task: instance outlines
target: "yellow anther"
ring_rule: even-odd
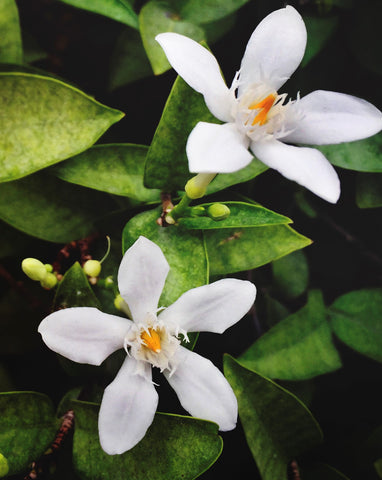
[[[248,108],[252,110],[260,110],[259,112],[255,117],[252,123],[252,127],[256,124],[263,125],[266,123],[267,119],[267,115],[274,103],[277,95],[271,94],[259,102],[257,103],[252,103]]]
[[[158,353],[161,351],[161,347],[160,338],[159,334],[154,329],[150,328],[149,327],[148,331],[143,331],[141,335],[141,338],[146,347],[152,350],[153,352]]]

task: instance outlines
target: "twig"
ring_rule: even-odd
[[[299,468],[297,463],[294,459],[289,465],[288,472],[288,479],[291,480],[301,480],[301,478]]]
[[[165,227],[169,226],[165,219],[166,215],[174,208],[174,206],[171,200],[171,194],[170,194],[166,192],[161,192],[162,211],[161,215],[157,220],[157,224],[160,226]]]

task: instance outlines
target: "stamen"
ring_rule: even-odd
[[[253,126],[256,124],[263,125],[267,122],[267,115],[274,103],[276,98],[276,94],[270,94],[264,99],[257,103],[253,103],[247,107],[251,110],[260,110],[253,120],[252,125]]]
[[[141,333],[141,338],[143,342],[144,345],[151,350],[156,353],[159,353],[161,350],[161,343],[159,334],[154,329],[150,328],[146,331],[146,330]]]

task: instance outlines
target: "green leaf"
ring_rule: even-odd
[[[162,250],[170,266],[170,271],[167,277],[164,289],[159,302],[159,306],[167,306],[171,304],[182,294],[188,290],[208,283],[208,266],[201,232],[197,231],[190,231],[185,229],[180,226],[160,227],[156,222],[161,213],[160,209],[155,209],[138,214],[127,223],[123,231],[123,253],[137,240],[140,235],[144,236],[158,245]]]
[[[59,284],[55,296],[53,310],[71,307],[99,307],[99,303],[93,291],[90,286],[86,276],[80,264],[76,261],[66,272],[63,278]]]
[[[275,225],[271,226],[242,228],[231,228],[215,230],[209,230],[204,232],[211,275],[222,275],[240,271],[253,269],[275,260],[296,250],[303,248],[311,243],[311,240],[301,235],[287,225]]]
[[[307,304],[295,313],[290,315],[272,328],[256,341],[239,359],[240,363],[245,367],[255,370],[268,377],[286,380],[303,380],[336,370],[341,367],[341,360],[332,340],[331,329],[326,319],[326,311],[321,292],[312,290],[309,295]]]
[[[249,227],[269,225],[275,225],[291,223],[293,221],[282,215],[278,214],[259,205],[256,205],[243,202],[223,202],[230,210],[230,215],[226,219],[219,221],[215,221],[208,217],[187,217],[179,219],[179,224],[189,229],[208,229],[231,228]],[[207,209],[213,203],[207,203],[198,205]]]
[[[382,174],[374,173],[358,173],[356,179],[356,202],[358,207],[363,208],[374,208],[382,206]]]
[[[85,237],[95,230],[95,220],[110,212],[115,206],[112,200],[103,194],[69,184],[49,175],[45,172],[40,172],[26,178],[12,182],[8,182],[0,184],[0,218],[15,228],[35,237],[53,242],[62,243]]]
[[[253,371],[247,369],[229,355],[225,355],[224,362],[224,372],[238,399],[239,413],[249,447],[259,469],[263,480],[288,480],[287,467],[290,461],[300,454],[310,449],[322,440],[322,434],[318,424],[310,412],[300,400],[288,391],[266,378]]]
[[[8,461],[10,475],[20,473],[28,467],[30,463],[40,457],[54,439],[56,431],[58,427],[58,422],[55,418],[53,405],[49,398],[45,395],[33,392],[14,392],[10,393],[0,393],[0,451]]]
[[[109,88],[112,90],[149,76],[153,74],[152,69],[143,46],[141,37],[138,31],[128,28],[126,28],[118,38],[112,55],[110,69]]]
[[[343,143],[335,145],[320,146],[316,147],[325,155],[332,164],[343,168],[363,172],[382,172],[382,133],[378,134],[366,139],[354,142]]]
[[[124,144],[108,144],[106,145],[97,145],[78,155],[54,167],[53,172],[57,177],[69,182],[113,194],[126,196],[144,202],[160,202],[160,191],[146,188],[143,185],[143,176],[144,164],[148,147],[142,145]]]
[[[307,31],[307,44],[304,56],[300,65],[303,67],[309,63],[323,48],[325,46],[336,29],[338,25],[338,17],[322,17],[304,16],[303,18]]]
[[[17,72],[19,73],[0,73],[0,109],[2,113],[0,120],[0,130],[2,134],[0,141],[0,181],[7,181],[17,179],[65,159],[87,149],[114,123],[120,120],[124,114],[99,103],[79,90],[58,80],[38,75]]]
[[[165,480],[174,479],[191,480],[196,478],[209,468],[219,456],[222,450],[222,440],[218,434],[218,428],[216,424],[210,422],[183,416],[157,413],[153,422],[144,438],[131,450],[121,455],[110,456],[103,452],[99,445],[98,432],[98,405],[83,402],[75,401],[74,408],[76,419],[76,426],[74,435],[73,458],[75,468],[81,478],[89,480],[106,480],[124,478],[131,480]]]
[[[381,477],[382,479],[382,459],[379,459],[375,461],[374,464],[375,469],[380,479]]]
[[[312,467],[302,469],[303,478],[307,480],[350,480],[346,476],[334,468],[329,465],[323,464],[318,464]]]
[[[336,335],[347,345],[360,353],[380,362],[382,362],[382,326],[381,322],[382,312],[382,289],[374,288],[376,289],[365,289],[351,292],[343,295],[336,299],[330,307],[329,312],[332,323],[332,327]]]
[[[206,39],[203,29],[198,26],[181,19],[178,13],[173,10],[170,5],[160,1],[155,0],[151,0],[142,7],[139,16],[139,25],[143,43],[145,49],[153,70],[156,75],[162,74],[171,67],[162,48],[155,39],[156,35],[163,32],[175,32],[186,36],[193,39],[198,42]]]
[[[19,64],[23,63],[23,55],[21,35],[18,11],[15,0],[3,0],[0,4],[0,29],[1,33],[0,46],[0,63]]]
[[[186,142],[191,131],[199,121],[216,122],[216,120],[208,110],[206,106],[202,95],[196,92],[179,77],[175,81],[167,101],[147,155],[144,176],[144,182],[147,187],[156,188],[169,191],[183,189],[186,182],[193,175],[189,173],[186,152]]]
[[[138,18],[132,6],[131,0],[59,0],[62,2],[70,5],[79,8],[105,16],[134,28],[138,29]]]
[[[250,0],[172,0],[172,3],[177,9],[181,18],[196,24],[202,24],[212,22],[222,18],[236,11]]]
[[[211,194],[227,188],[233,185],[251,180],[267,170],[269,168],[255,157],[254,157],[250,164],[246,167],[236,172],[227,174],[221,174],[217,175],[207,188],[207,194]]]
[[[0,238],[0,259],[16,254],[20,257],[21,254],[26,248],[30,242],[29,238],[13,228],[2,222],[0,222],[0,229],[1,233]]]
[[[309,279],[309,266],[304,252],[300,251],[296,251],[276,261],[272,262],[272,269],[274,284],[277,290],[284,299],[293,299],[303,294],[308,287]]]

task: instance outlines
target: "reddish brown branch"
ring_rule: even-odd
[[[171,200],[171,194],[165,192],[161,192],[162,211],[161,216],[157,219],[157,223],[158,225],[163,227],[167,227],[168,225],[165,219],[166,215],[174,208],[174,206]]]

